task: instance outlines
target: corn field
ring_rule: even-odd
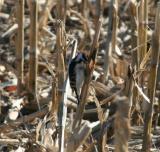
[[[113,152],[160,152],[160,60],[160,1],[156,0],[0,0],[0,152]]]

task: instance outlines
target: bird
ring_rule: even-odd
[[[69,65],[69,75],[70,85],[73,93],[75,93],[78,103],[79,106],[80,100],[80,91],[84,81],[86,70],[86,66],[88,62],[88,58],[87,57],[84,53],[80,52],[78,52],[78,53],[71,61]]]

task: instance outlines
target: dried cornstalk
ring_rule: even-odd
[[[62,50],[64,49],[64,33],[63,29],[64,29],[63,27],[64,25],[62,21],[58,21],[60,22],[58,23],[56,32],[57,34],[56,33],[57,37],[56,40],[57,56],[56,65],[57,69],[56,69],[58,80],[58,101],[60,101],[62,96],[62,91],[63,85],[65,78],[65,69],[64,58]],[[59,12],[58,13],[59,15]]]
[[[143,20],[144,24],[144,39],[143,43],[145,43],[144,48],[144,52],[146,55],[147,49],[147,33],[148,29],[147,31],[148,27],[148,0],[144,0],[144,22]]]
[[[152,124],[153,106],[155,98],[155,91],[156,87],[157,73],[159,60],[160,50],[160,3],[158,3],[158,5],[156,15],[155,25],[155,29],[152,36],[152,46],[151,63],[151,67],[149,79],[148,86],[148,95],[150,99],[150,105],[145,114],[145,118],[144,133],[143,142],[142,151],[147,152],[149,152],[151,147],[151,132]]]
[[[107,143],[107,131],[105,131],[105,127],[104,127],[107,120],[108,115],[108,111],[107,110],[104,114],[103,112],[103,123],[101,123],[100,134],[98,141],[98,150],[102,152],[108,152],[108,150],[106,146],[107,145],[106,141]]]
[[[67,0],[57,0],[57,6],[58,14],[58,18],[65,23],[66,16],[67,6]]]
[[[117,36],[118,22],[118,0],[114,0],[113,7],[113,18],[112,33],[112,52],[114,52],[116,47],[116,44],[117,40],[116,42]]]
[[[62,53],[58,52],[57,62],[58,62],[57,74],[58,80],[58,101],[60,102],[62,100],[63,94],[63,86],[65,79],[65,72],[64,61],[64,57]],[[61,109],[60,111],[61,107],[61,106],[59,103],[59,111],[58,109],[59,113],[58,111],[60,120],[61,118],[62,117],[60,113],[61,113]],[[63,147],[61,145],[60,143],[60,147]],[[61,121],[62,120],[58,121],[61,122]],[[62,127],[61,125],[60,128]],[[61,134],[60,137],[61,139]]]
[[[67,73],[65,81],[63,85],[63,89],[62,87],[63,91],[64,89],[61,100],[59,101],[61,101],[59,107],[59,119],[60,129],[59,144],[60,142],[59,147],[60,145],[59,149],[59,152],[63,152],[64,150],[64,139],[65,127],[67,115],[67,97],[70,86],[69,85],[69,74]],[[77,41],[75,41],[74,48],[72,52],[70,60],[75,57],[77,49]]]
[[[62,92],[63,86],[63,84],[65,80],[65,69],[64,58],[62,50],[65,48],[63,48],[64,46],[64,30],[63,32],[64,27],[63,27],[64,25],[62,21],[59,21],[59,24],[57,26],[57,32],[56,30],[57,36],[56,40],[57,56],[56,65],[57,69],[56,69],[58,81],[58,101],[60,101],[62,97],[63,91]],[[62,10],[58,10],[58,19],[60,19],[60,11]],[[58,5],[60,5],[59,3]]]
[[[115,152],[127,152],[128,150],[128,142],[130,135],[130,112],[132,104],[132,100],[133,86],[133,68],[132,70],[130,65],[128,68],[128,74],[126,79],[125,86],[123,91],[124,97],[121,97],[117,98],[117,102],[118,106],[117,105],[117,110],[114,123],[115,137]]]
[[[37,0],[32,0],[31,3],[31,8],[30,17],[31,21],[30,26],[30,52],[29,69],[29,91],[35,95],[33,96],[36,96],[37,90],[37,69],[38,51],[37,44],[38,40],[37,36],[38,32],[38,23],[37,25],[38,17],[38,4]]]
[[[109,66],[111,55],[111,46],[112,34],[112,30],[113,16],[113,5],[115,0],[111,0],[113,1],[110,1],[109,12],[109,23],[108,28],[106,42],[107,40],[105,47],[106,53],[105,53],[104,68],[103,66],[104,72],[104,78],[103,82],[105,82],[108,78],[109,70]]]
[[[105,124],[107,117],[106,119],[106,115],[107,114],[103,113],[103,109],[102,109],[100,104],[98,100],[96,99],[98,98],[93,99],[95,100],[95,103],[97,107],[97,111],[99,122],[100,120],[101,128],[100,135],[98,141],[98,150],[102,152],[106,152],[106,147],[105,149],[106,145],[107,138],[107,134],[108,133],[104,132],[104,122]]]
[[[132,33],[132,41],[131,46],[132,44],[132,49],[136,48],[137,46],[137,38],[136,34],[137,24],[136,15],[137,17],[137,11],[136,11],[137,9],[136,4],[131,1],[129,6],[129,10],[130,18],[132,24],[131,28],[132,32],[131,35]],[[136,50],[132,52],[132,65],[135,69],[136,70],[138,66],[138,57],[137,50]]]
[[[137,45],[140,46],[142,46],[138,48],[138,66],[139,66],[144,57],[146,52],[147,52],[147,31],[148,15],[148,7],[147,0],[141,0],[140,2],[140,6],[138,8],[138,24],[137,29],[138,27],[137,31],[138,29],[138,38]]]
[[[17,49],[16,54],[17,75],[18,79],[17,92],[19,93],[23,91],[22,87],[24,79],[24,72],[23,74],[24,66],[24,0],[18,0],[17,3],[17,15],[18,27],[17,40],[16,44],[17,48],[15,49]]]
[[[57,57],[56,68],[57,66],[56,73],[58,81],[58,97],[57,99],[59,103],[58,110],[58,119],[60,128],[59,139],[59,152],[63,152],[64,150],[64,134],[66,118],[67,108],[65,102],[66,104],[67,97],[66,99],[67,92],[64,93],[63,90],[67,88],[68,88],[68,80],[65,81],[65,69],[64,56],[63,51],[66,51],[65,44],[65,35],[64,31],[65,27],[64,22],[64,8],[63,10],[59,9],[64,6],[62,3],[62,1],[57,1],[57,20],[59,20],[59,25],[58,25],[56,33],[57,33],[56,43],[57,51]]]
[[[90,123],[84,123],[80,130],[74,132],[72,136],[68,139],[67,146],[67,152],[75,152],[78,148],[81,144],[82,145],[91,133],[92,130],[89,124]]]
[[[128,152],[128,142],[130,135],[130,131],[129,114],[130,105],[129,107],[128,97],[127,99],[124,95],[123,97],[117,97],[117,110],[114,122],[115,139],[115,152]]]
[[[143,0],[141,1],[140,2],[140,6],[138,8],[138,24],[137,28],[138,32],[137,46],[140,46],[137,51],[138,57],[138,70],[139,68],[139,67],[147,51],[147,32],[148,16],[148,2],[147,0]],[[142,75],[141,78],[138,78],[138,82],[140,86],[143,86],[144,80],[144,75]],[[137,101],[139,97],[139,96],[137,93]]]
[[[132,32],[131,35],[132,33],[132,41],[131,46],[132,44],[132,49],[137,49],[133,51],[132,54],[132,66],[135,71],[137,71],[139,66],[138,63],[138,57],[137,42],[138,41],[137,38],[138,40],[136,32],[137,28],[138,29],[137,25],[138,27],[137,22],[137,5],[135,4],[138,4],[134,2],[136,1],[130,1],[130,6],[129,4],[130,8],[129,6],[130,19],[132,24],[131,28]],[[139,98],[139,95],[136,87],[133,87],[133,91],[132,102],[133,105],[132,105],[135,109],[136,107],[136,105]]]

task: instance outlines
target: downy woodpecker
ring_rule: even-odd
[[[75,58],[72,59],[69,66],[69,75],[70,85],[73,92],[75,92],[76,97],[78,101],[78,105],[80,102],[80,91],[83,84],[84,79],[86,70],[86,65],[88,60],[85,54],[83,53],[78,53]]]

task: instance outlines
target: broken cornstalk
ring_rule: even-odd
[[[17,3],[17,19],[18,25],[17,36],[17,40],[16,44],[17,42],[16,60],[18,62],[16,62],[18,82],[17,88],[17,92],[19,93],[23,91],[22,86],[23,86],[24,72],[24,0],[18,0]]]
[[[112,33],[113,16],[112,12],[113,14],[113,6],[114,0],[112,0],[111,2],[110,0],[109,13],[109,23],[107,33],[108,31],[107,35],[105,47],[106,53],[105,53],[104,68],[103,66],[104,72],[104,78],[103,82],[104,82],[108,79],[109,71],[109,66],[111,54],[111,47]]]
[[[140,6],[138,8],[138,27],[137,25],[138,31],[138,39],[137,43],[138,43],[137,45],[142,47],[138,47],[138,57],[139,57],[138,61],[138,65],[140,65],[141,61],[142,61],[144,56],[145,56],[145,54],[147,51],[147,29],[148,15],[148,11],[147,2],[146,0],[143,0],[140,2]]]
[[[149,152],[151,147],[151,136],[152,120],[153,110],[153,106],[155,99],[155,91],[156,87],[157,73],[159,60],[160,48],[160,3],[158,3],[157,11],[156,14],[155,27],[155,31],[153,32],[152,39],[152,48],[151,63],[151,67],[149,79],[148,86],[148,93],[150,100],[150,105],[147,110],[145,114],[145,120],[144,131],[143,142],[142,151],[145,152]]]
[[[38,4],[37,0],[32,0],[31,3],[30,17],[31,21],[30,26],[30,52],[29,69],[29,90],[35,97],[37,93],[37,71],[38,67],[37,63],[38,59],[38,50],[37,46],[38,38],[37,36],[38,32]]]
[[[114,123],[115,139],[115,152],[128,152],[128,142],[130,135],[130,130],[129,113],[130,107],[129,105],[128,98],[124,96],[122,97],[117,97],[117,111],[115,117]]]
[[[69,83],[69,76],[68,71],[66,77],[63,88],[61,89],[65,90],[63,92],[62,99],[59,101],[61,101],[59,107],[60,105],[59,110],[59,117],[60,129],[59,144],[60,142],[59,147],[60,145],[59,149],[59,152],[63,152],[64,150],[64,139],[65,127],[67,115],[67,97],[70,86]],[[74,48],[71,55],[70,61],[75,57],[77,49],[77,41],[75,41],[74,46]],[[68,66],[69,68],[69,64],[70,64],[69,62]]]

